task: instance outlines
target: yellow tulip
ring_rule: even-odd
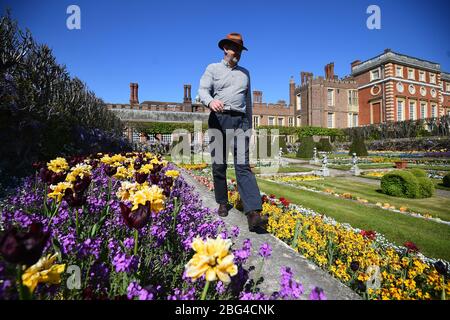
[[[224,240],[220,236],[216,239],[208,238],[205,242],[199,238],[194,239],[192,243],[192,247],[196,252],[190,261],[186,265],[186,275],[194,280],[194,281],[205,274],[206,276],[206,281],[214,281],[218,279],[224,283],[228,283],[231,281],[230,276],[233,276],[237,274],[237,266],[233,263],[234,255],[229,253],[229,249],[232,243],[230,239]]]
[[[58,173],[63,172],[69,168],[69,166],[65,158],[60,157],[56,157],[58,158],[52,160],[48,163],[47,164],[47,168],[52,171],[56,173]]]
[[[43,257],[35,264],[26,269],[22,276],[22,282],[24,286],[28,287],[31,293],[35,290],[36,286],[40,283],[60,284],[61,280],[60,274],[64,272],[65,268],[65,264],[54,264],[57,257],[57,253],[52,256],[48,255]]]

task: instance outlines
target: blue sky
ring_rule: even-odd
[[[263,90],[263,102],[275,102],[281,99],[288,101],[288,84],[291,75],[298,84],[300,71],[310,71],[317,75],[323,75],[325,63],[335,61],[335,71],[340,77],[349,74],[351,62],[357,59],[365,60],[378,55],[387,47],[397,52],[440,63],[443,70],[450,73],[450,18],[450,2],[446,0],[409,1],[397,0],[295,1],[280,0],[272,1],[257,0],[223,1],[164,1],[112,0],[108,1],[20,0],[1,0],[2,15],[8,6],[22,28],[28,28],[38,42],[48,44],[53,50],[58,62],[66,65],[72,76],[78,76],[100,97],[107,102],[127,103],[129,99],[129,82],[139,82],[139,101],[154,100],[180,102],[183,97],[183,84],[192,83],[192,94],[195,98],[201,76],[208,63],[220,61],[223,56],[216,43],[229,32],[238,32],[243,34],[245,44],[249,50],[242,55],[240,64],[250,70],[253,90]],[[77,4],[81,10],[81,30],[70,30],[66,28],[67,6]],[[366,10],[373,3],[381,8],[381,30],[369,30],[366,26],[367,15]]]

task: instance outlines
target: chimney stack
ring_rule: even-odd
[[[130,83],[130,103],[131,105],[135,104],[139,104],[138,97],[138,84],[136,83]]]
[[[291,76],[289,84],[289,95],[290,99],[289,102],[290,105],[294,106],[296,102],[295,91],[295,82],[293,76]]]
[[[325,66],[325,79],[330,80],[330,79],[334,79],[334,62],[331,62]]]
[[[309,72],[303,72],[302,70],[301,75],[301,85],[305,84],[307,82],[311,79],[313,78],[313,73]]]
[[[262,103],[262,91],[253,91],[253,103]]]
[[[183,103],[190,103],[192,102],[191,95],[191,86],[190,84],[186,84],[185,86],[184,84],[184,94]]]

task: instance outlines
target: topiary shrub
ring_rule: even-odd
[[[389,195],[397,197],[416,198],[420,197],[420,188],[419,183],[417,179],[411,172],[404,170],[395,170],[391,172],[384,175],[381,179],[381,189],[383,193]]]
[[[357,156],[368,156],[368,154],[366,146],[363,138],[359,136],[355,136],[353,139],[352,143],[350,146],[349,155],[351,155],[355,152]]]
[[[450,173],[447,173],[443,178],[443,185],[446,187],[450,187]]]
[[[302,158],[309,159],[313,157],[313,156],[315,144],[312,136],[307,136],[309,137],[301,137],[300,141],[300,145],[296,156],[298,158]]]
[[[420,196],[421,198],[425,198],[432,197],[434,193],[435,187],[433,181],[427,177],[416,177],[419,184],[419,190]]]
[[[427,178],[428,176],[425,170],[418,168],[413,168],[408,170],[416,177],[423,177]]]
[[[328,138],[321,138],[317,144],[316,146],[318,151],[330,152],[333,151],[333,148]]]
[[[286,143],[287,137],[285,135],[282,135],[278,136],[278,138],[279,147],[282,151],[284,155],[285,154],[288,152]]]

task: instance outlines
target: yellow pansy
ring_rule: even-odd
[[[61,280],[60,274],[64,272],[65,268],[65,264],[54,264],[58,254],[54,254],[53,256],[49,255],[42,257],[37,263],[26,269],[22,276],[22,282],[24,286],[28,287],[31,293],[35,290],[36,286],[40,283],[60,284]]]
[[[145,174],[149,174],[150,172],[153,168],[153,164],[146,164],[144,165],[140,168],[138,172],[141,173]]]
[[[79,175],[81,177],[79,178],[84,178],[84,176],[90,176],[91,174],[92,166],[87,164],[83,164],[79,163],[74,167],[72,167],[69,173],[66,178],[66,181],[70,182],[74,182]]]
[[[47,168],[52,171],[56,173],[58,173],[66,171],[68,168],[69,170],[69,166],[65,158],[60,157],[56,157],[58,158],[54,159],[47,163]]]
[[[167,170],[165,173],[166,176],[171,177],[175,179],[179,176],[180,172],[176,170]]]
[[[231,281],[230,276],[233,276],[237,274],[237,266],[233,263],[234,255],[229,253],[229,249],[232,243],[230,239],[224,240],[220,236],[216,239],[209,238],[205,241],[199,238],[194,239],[191,246],[196,252],[190,261],[186,265],[186,275],[194,280],[194,281],[205,274],[207,281],[214,281],[218,279],[224,283],[228,283]]]
[[[57,203],[61,202],[62,199],[65,193],[65,190],[73,187],[72,183],[68,182],[61,182],[56,185],[51,185],[50,188],[53,191],[47,195],[49,196],[47,197],[55,199]]]

